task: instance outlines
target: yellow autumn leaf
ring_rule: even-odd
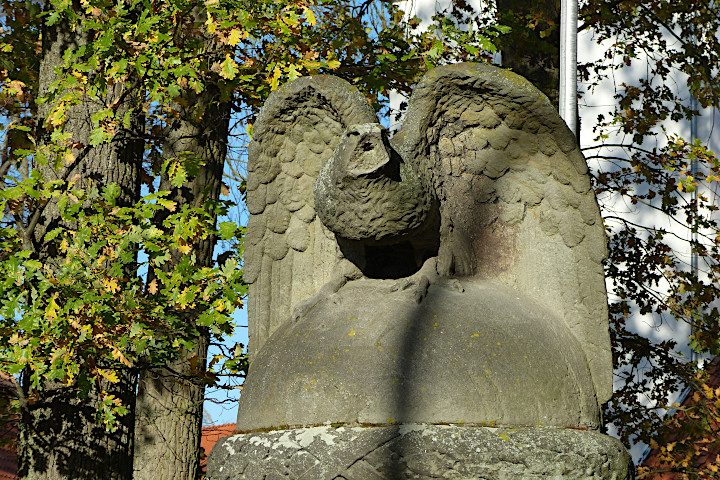
[[[116,371],[109,371],[101,369],[98,369],[98,373],[107,380],[112,383],[118,383],[119,379]]]
[[[238,29],[233,29],[230,34],[228,38],[228,43],[233,46],[235,46],[242,40],[246,39],[248,36],[248,32]]]
[[[224,301],[220,301],[215,303],[215,311],[222,313],[225,309],[226,306]]]
[[[300,73],[297,68],[294,64],[292,64],[287,68],[288,72],[288,77],[290,81],[297,79],[300,75]]]
[[[53,319],[57,318],[57,312],[59,309],[59,307],[55,300],[59,294],[55,293],[52,298],[51,298],[45,311],[46,315],[46,317],[52,320]]]
[[[186,255],[190,253],[192,249],[191,245],[187,244],[180,244],[179,246],[178,244],[178,249],[181,253],[186,254]]]
[[[316,18],[313,13],[311,9],[309,7],[305,6],[303,9],[303,13],[307,21],[307,22],[310,26],[314,26],[316,23]]]
[[[70,166],[75,161],[75,157],[71,151],[68,150],[64,152],[63,159],[63,164],[66,166]]]
[[[4,88],[10,95],[18,95],[23,93],[23,87],[26,87],[26,84],[24,82],[17,80],[12,80],[5,83]]]
[[[220,65],[220,69],[218,73],[221,77],[226,79],[231,80],[236,76],[239,70],[237,64],[233,58],[231,58],[229,54],[226,54],[226,58]]]
[[[115,278],[111,278],[109,279],[106,278],[102,279],[103,286],[104,286],[106,290],[110,291],[111,293],[115,293],[119,292],[120,288]]]
[[[212,16],[209,12],[207,15],[207,19],[205,23],[207,30],[210,34],[215,32],[217,28],[217,24],[215,24]]]
[[[157,281],[158,280],[154,279],[148,284],[148,292],[153,295],[157,293],[158,289],[157,285]]]
[[[278,65],[275,65],[272,75],[270,79],[270,84],[271,90],[273,90],[277,89],[279,85],[279,81],[282,74],[282,67]]]
[[[78,71],[74,71],[70,73],[82,84],[87,84],[87,76],[83,73]]]
[[[119,359],[122,363],[128,367],[132,367],[132,365],[130,361],[124,355],[121,351],[116,348],[115,347],[112,353],[112,357],[115,359]]]
[[[52,127],[58,127],[65,123],[66,117],[66,111],[64,103],[60,103],[54,109],[49,117],[49,122]]]

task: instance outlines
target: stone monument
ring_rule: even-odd
[[[269,98],[256,123],[249,151],[247,198],[249,213],[244,274],[249,286],[250,370],[240,400],[237,433],[218,444],[209,458],[208,479],[241,479],[525,479],[529,478],[628,479],[633,475],[629,456],[620,443],[600,433],[600,405],[611,397],[612,371],[602,260],[606,257],[605,233],[585,162],[574,137],[545,96],[519,75],[484,64],[460,64],[432,69],[415,88],[401,130],[390,139],[362,94],[346,82],[330,75],[301,78],[282,87]]]

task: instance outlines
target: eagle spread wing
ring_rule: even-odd
[[[606,240],[602,221],[585,160],[573,135],[546,97],[525,79],[511,72],[483,64],[460,64],[436,68],[428,73],[414,90],[402,128],[393,139],[394,147],[420,172],[428,172],[440,206],[440,246],[438,254],[438,274],[445,276],[479,276],[495,279],[531,296],[560,314],[585,350],[600,402],[607,401],[612,393],[612,371],[607,323],[607,301],[602,262],[606,257]]]
[[[273,94],[261,114],[249,152],[248,205],[250,212],[245,273],[250,288],[249,305],[251,352],[257,352],[269,335],[287,319],[294,305],[317,292],[329,278],[336,261],[344,256],[360,267],[367,276],[410,275],[430,256],[437,255],[437,273],[444,277],[482,277],[503,283],[556,311],[584,348],[599,403],[609,400],[612,390],[606,295],[602,263],[606,255],[605,233],[585,161],[574,137],[546,97],[521,76],[486,64],[460,64],[432,69],[414,89],[402,128],[389,142],[377,126],[377,120],[367,103],[348,83],[330,76],[296,80]],[[337,235],[333,237],[316,215]]]
[[[347,126],[363,123],[377,123],[377,118],[366,99],[347,82],[331,75],[300,78],[280,88],[270,96],[256,122],[248,153],[247,204],[250,215],[247,231],[244,267],[244,277],[249,286],[248,315],[251,358],[258,351],[273,332],[288,319],[295,305],[314,294],[327,282],[336,263],[342,256],[334,237],[322,224],[316,216],[313,198],[313,186],[323,164],[330,158]]]

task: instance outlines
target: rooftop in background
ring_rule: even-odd
[[[9,425],[5,428],[0,428],[0,480],[17,480],[17,463],[16,444],[17,430],[16,425]]]
[[[207,456],[218,441],[223,438],[233,434],[236,430],[234,423],[230,424],[227,424],[215,426],[205,427],[202,430],[201,448],[205,451],[201,455],[200,467],[202,473],[205,473]],[[0,480],[4,480],[1,476]]]

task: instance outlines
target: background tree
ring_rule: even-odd
[[[44,102],[38,106],[37,115],[49,122],[36,124],[35,143],[37,150],[35,171],[48,182],[59,187],[72,183],[77,188],[90,188],[90,184],[101,185],[116,184],[118,191],[114,201],[119,206],[132,205],[139,199],[140,187],[139,174],[143,147],[130,104],[133,93],[124,92],[120,85],[111,86],[85,99],[85,92],[62,88],[62,79],[55,70],[63,65],[65,52],[87,48],[92,32],[72,28],[72,20],[59,18],[54,22],[44,22],[41,31],[42,42],[37,82],[39,97],[59,98],[59,103]],[[72,474],[63,466],[73,464],[74,474],[88,478],[100,476],[102,471],[112,472],[112,478],[126,478],[130,476],[129,463],[123,460],[130,456],[132,425],[126,417],[118,421],[114,432],[110,433],[95,422],[96,406],[103,399],[94,390],[84,403],[78,402],[83,386],[68,384],[58,378],[46,378],[41,395],[32,396],[30,382],[23,383],[23,394],[28,401],[23,405],[19,443],[20,475],[33,477],[46,472],[54,476]],[[40,262],[48,279],[62,275],[59,263],[64,261],[63,247],[58,238],[45,242],[46,235],[53,230],[76,229],[75,222],[62,214],[58,196],[54,196],[29,207],[27,221],[16,223],[24,252],[30,252],[33,260]],[[119,125],[109,142],[93,145],[90,140],[92,133],[92,118],[108,104],[114,104],[117,115],[130,114],[128,125]],[[133,373],[124,371],[112,382],[105,378],[98,382],[101,390],[130,406],[135,384]],[[62,302],[62,288],[47,292],[50,304]],[[65,133],[61,142],[63,152],[56,148],[58,134]],[[50,16],[56,12],[52,5],[47,5],[45,15]],[[77,82],[84,82],[87,71],[75,77]],[[32,379],[33,373],[26,366],[23,376]],[[97,358],[97,367],[105,368],[106,361]],[[93,437],[92,444],[76,440]],[[46,319],[53,320],[51,310],[46,312]],[[63,132],[55,128],[65,126]],[[104,464],[103,471],[96,467]]]
[[[709,387],[710,376],[687,358],[675,354],[675,342],[654,343],[628,330],[631,315],[652,314],[663,322],[687,322],[693,329],[689,346],[700,355],[718,355],[719,243],[718,207],[713,196],[718,180],[718,160],[705,141],[685,139],[670,133],[675,125],[686,123],[701,112],[690,109],[689,96],[695,96],[698,106],[717,108],[720,97],[720,81],[718,74],[720,11],[713,1],[701,0],[688,2],[588,1],[581,6],[582,28],[593,32],[596,40],[608,46],[604,58],[582,67],[581,76],[589,84],[589,94],[598,82],[613,77],[621,68],[641,66],[642,74],[616,86],[616,103],[610,118],[598,118],[592,127],[597,143],[587,148],[589,159],[601,158],[597,179],[597,195],[609,200],[604,211],[611,249],[606,274],[612,281],[616,298],[610,305],[618,388],[605,416],[626,442],[641,440],[651,445],[663,445],[673,432],[682,431],[690,434],[666,451],[668,462],[660,468],[694,478],[717,478],[717,462],[694,466],[687,460],[706,449],[717,451],[718,404],[714,388]],[[666,417],[672,394],[687,386],[694,401],[687,415]],[[635,218],[613,213],[611,199],[641,208],[654,214]],[[695,273],[690,267],[681,249],[697,254],[699,270]],[[639,476],[650,479],[656,473],[644,468]]]
[[[222,173],[232,132],[248,130],[264,98],[281,83],[303,74],[334,72],[357,83],[379,109],[387,88],[409,91],[417,76],[448,52],[436,33],[416,34],[401,23],[402,13],[390,3],[304,2],[182,1],[178,2],[124,1],[48,2],[43,13],[32,2],[2,0],[1,76],[5,137],[1,205],[3,212],[0,353],[3,371],[20,376],[18,394],[21,415],[21,476],[36,478],[130,478],[134,469],[136,477],[194,478],[197,465],[203,388],[216,378],[204,368],[208,341],[231,331],[230,314],[241,302],[243,287],[234,247],[226,253],[215,251],[216,240],[238,241],[241,230],[229,222],[215,222],[228,211],[228,203],[220,199]],[[499,31],[467,33],[447,21],[439,31],[464,58],[480,55]],[[229,112],[242,115],[233,126]],[[39,52],[41,62],[25,61]],[[139,398],[133,398],[139,376]]]
[[[535,0],[531,1],[513,0],[497,0],[498,21],[512,28],[509,34],[502,39],[501,48],[502,66],[508,68],[530,80],[535,86],[548,96],[553,105],[558,106],[560,69],[560,0]]]
[[[460,0],[435,18],[434,28],[422,33],[389,2],[298,1],[61,1],[49,2],[43,15],[32,1],[0,0],[0,84],[4,140],[1,159],[3,224],[0,233],[0,361],[5,372],[22,377],[17,391],[23,424],[23,469],[48,478],[79,477],[126,478],[131,470],[181,479],[195,474],[203,387],[218,378],[205,370],[205,345],[230,331],[230,312],[241,303],[243,288],[236,259],[242,230],[229,222],[217,222],[231,207],[221,196],[220,166],[242,187],[243,149],[255,115],[270,91],[296,76],[330,72],[357,84],[384,116],[390,90],[409,93],[418,76],[434,64],[467,59],[489,59],[504,32],[491,8],[477,13]],[[622,217],[605,208],[611,254],[607,270],[618,299],[611,304],[615,359],[620,387],[605,416],[627,443],[637,439],[660,446],[667,429],[682,427],[690,434],[666,449],[664,469],[711,479],[713,466],[697,467],[687,460],[694,452],[715,447],[718,401],[703,372],[676,355],[672,342],[656,344],[627,330],[626,322],[636,312],[691,322],[695,351],[716,354],[718,334],[718,229],[715,205],[705,193],[694,200],[686,192],[713,184],[720,178],[717,159],[706,147],[671,135],[662,126],[694,116],[681,91],[669,87],[678,72],[703,107],[718,105],[718,9],[708,0],[669,2],[589,0],[582,3],[582,27],[609,46],[606,57],[581,68],[582,79],[591,84],[611,77],[620,66],[643,64],[647,73],[619,86],[614,114],[582,128],[597,132],[597,144],[588,148],[588,159],[600,162],[596,179],[599,198],[620,198],[629,205],[642,205],[699,233],[691,247],[701,257],[702,272],[695,276],[670,238],[675,234],[652,223]],[[504,62],[535,81],[552,98],[558,9],[547,2],[518,5],[508,0],[498,3],[501,25],[512,25],[513,42],[505,42]],[[684,417],[662,418],[671,393],[688,384],[696,401]],[[109,470],[102,462],[104,451],[81,458],[72,452],[94,448],[106,445],[116,461]],[[168,392],[183,392],[187,402],[183,411],[167,408]],[[140,400],[131,398],[137,376],[143,377]],[[132,434],[137,435],[135,466],[129,456]],[[72,413],[80,424],[70,424],[61,413]],[[689,166],[694,158],[702,164],[696,175]],[[222,238],[228,254],[213,246]],[[653,366],[642,375],[635,375],[646,363]],[[228,361],[242,367],[242,357]]]

